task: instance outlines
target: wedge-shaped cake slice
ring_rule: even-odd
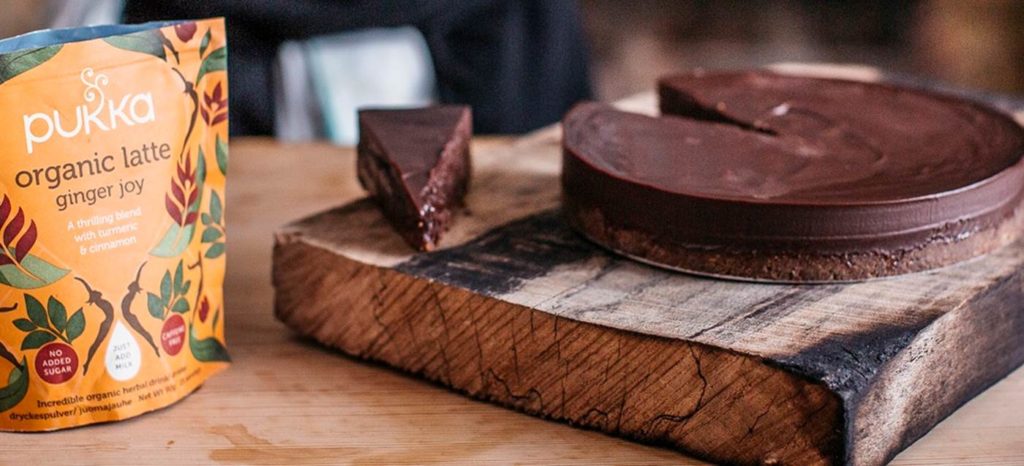
[[[409,245],[422,251],[435,249],[441,235],[450,227],[455,209],[461,207],[468,188],[471,169],[469,146],[472,134],[471,108],[464,106],[435,106],[414,109],[367,109],[359,112],[360,136],[357,167],[359,179],[363,187],[368,190],[388,220]]]

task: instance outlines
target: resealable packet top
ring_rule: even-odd
[[[224,194],[228,155],[227,52],[223,19],[42,31],[0,41],[0,397],[0,431],[43,431],[124,419],[167,406],[187,396],[212,375],[226,368],[229,358],[224,345],[223,284],[225,269]]]

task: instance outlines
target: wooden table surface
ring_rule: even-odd
[[[701,464],[679,454],[541,420],[469,399],[382,367],[362,363],[296,338],[273,318],[270,263],[273,232],[280,224],[362,196],[355,179],[353,150],[322,145],[282,145],[266,139],[234,139],[228,191],[229,255],[226,289],[228,345],[235,361],[230,369],[175,406],[129,421],[48,434],[0,434],[0,465],[59,463],[82,464],[545,464]],[[1024,464],[1024,370],[1018,370],[962,408],[894,460],[894,464]],[[511,138],[492,138],[477,140],[475,151],[512,144]]]

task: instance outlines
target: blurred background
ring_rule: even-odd
[[[566,8],[547,8],[542,0],[515,13],[533,20],[496,21],[491,28],[518,27],[517,34],[549,36],[528,46],[545,48],[539,53],[514,56],[543,57],[555,45],[563,48],[574,36],[550,37],[552,32],[581,26],[581,48],[558,51],[561,62],[579,56],[584,65],[555,72],[577,73],[585,81],[553,98],[513,89],[511,97],[547,101],[547,106],[479,104],[478,127],[485,132],[520,132],[554,121],[570,102],[589,96],[602,100],[613,100],[652,88],[655,79],[665,73],[696,68],[746,68],[780,62],[820,62],[866,64],[892,72],[944,81],[954,85],[1004,93],[1024,93],[1024,0],[905,0],[901,1],[745,0],[686,1],[674,0],[588,0],[556,2]],[[240,87],[258,84],[233,82],[233,127],[246,134],[276,133],[286,138],[328,137],[342,143],[351,143],[351,108],[366,104],[400,102],[419,103],[435,100],[473,100],[464,88],[474,75],[446,88],[444,63],[440,62],[432,33],[411,34],[406,30],[378,35],[350,35],[323,42],[293,28],[276,33],[274,45],[282,50],[277,63],[297,62],[312,76],[267,72],[279,98],[267,104],[276,114],[273,122],[247,122],[245,113],[267,112],[265,108],[245,109]],[[0,36],[5,37],[45,27],[70,26],[127,19],[133,21],[227,13],[233,46],[246,47],[245,31],[239,31],[248,9],[265,8],[266,0],[213,1],[131,1],[126,11],[121,0],[4,0],[5,7],[0,19]],[[360,69],[359,62],[383,63],[388,55],[393,57],[389,73],[411,77],[397,84],[374,79],[375,67]],[[360,22],[374,27],[374,11],[363,8],[368,2],[337,1],[322,4],[360,6]],[[471,43],[489,40],[478,27],[456,39]],[[389,44],[387,48],[359,49],[367,42]],[[318,47],[293,46],[292,35],[303,43],[317,43]],[[394,17],[395,12],[380,6],[381,19]],[[265,17],[255,30],[274,30]],[[233,61],[244,60],[241,50],[232,47]],[[492,9],[482,14],[509,15],[509,11]],[[556,76],[550,76],[549,86],[558,86]],[[415,59],[420,50],[427,60]],[[448,28],[444,40],[453,41]],[[522,79],[538,79],[527,72]],[[346,22],[344,31],[355,28]],[[388,26],[401,26],[387,19]]]
[[[658,74],[694,67],[737,68],[792,61],[854,63],[876,66],[885,70],[943,80],[956,85],[1009,93],[1024,92],[1024,0],[825,1],[821,0],[726,0],[702,1],[644,0],[630,2],[612,0],[583,0],[582,7],[585,28],[590,39],[597,92],[602,99],[614,99],[649,87]]]

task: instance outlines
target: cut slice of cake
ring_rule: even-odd
[[[469,146],[472,134],[472,117],[470,108],[465,106],[446,105],[412,109],[368,109],[359,111],[360,139],[358,146],[357,170],[360,182],[380,207],[387,219],[408,244],[420,251],[433,250],[452,221],[454,209],[463,205],[463,199],[468,189],[471,167]]]

